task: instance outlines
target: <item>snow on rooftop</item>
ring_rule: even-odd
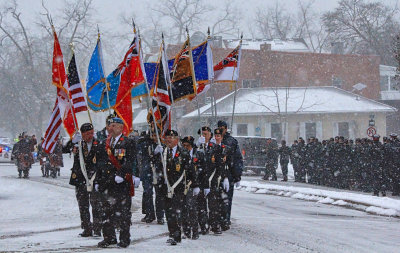
[[[333,87],[309,87],[305,88],[243,88],[238,90],[236,96],[235,115],[272,115],[279,112],[284,113],[287,99],[287,110],[288,114],[332,113],[353,113],[382,112],[386,113],[395,112],[395,108],[373,100]],[[220,116],[228,116],[232,114],[234,93],[233,92],[218,100],[217,101],[217,114]],[[201,116],[211,116],[210,104],[200,108]],[[196,117],[198,114],[197,110],[182,116],[185,118]],[[277,97],[279,102],[278,108]]]
[[[291,39],[285,40],[275,39],[271,40],[263,39],[250,39],[246,40],[242,40],[242,49],[260,50],[262,44],[270,44],[271,46],[271,50],[275,51],[296,52],[310,52],[310,51],[306,44],[304,43],[299,40],[295,40]],[[225,46],[228,48],[236,48],[239,43],[239,39],[233,39],[231,40],[225,40]]]
[[[147,109],[143,109],[138,112],[139,113],[134,113],[133,125],[135,126],[143,124],[147,124],[147,116],[148,114]]]

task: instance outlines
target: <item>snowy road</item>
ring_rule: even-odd
[[[135,197],[133,203],[133,214],[131,231],[133,243],[125,250],[115,248],[99,249],[96,246],[100,238],[80,238],[79,215],[73,188],[68,185],[69,169],[61,169],[62,177],[55,179],[41,178],[39,166],[34,166],[29,180],[17,179],[15,166],[0,164],[0,252],[85,252],[89,251],[122,252],[223,252],[400,252],[400,219],[373,215],[359,211],[330,205],[284,197],[262,194],[254,194],[243,191],[235,191],[234,199],[232,228],[221,236],[207,235],[196,241],[186,240],[174,247],[166,244],[167,234],[167,226],[141,223],[140,197]],[[140,190],[137,196],[141,196]]]

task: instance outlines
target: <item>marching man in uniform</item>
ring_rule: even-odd
[[[103,217],[103,234],[104,240],[98,243],[98,246],[104,248],[116,243],[118,247],[125,248],[129,246],[130,242],[131,208],[131,198],[134,193],[134,185],[138,188],[140,181],[137,177],[133,176],[135,174],[133,170],[134,154],[134,147],[127,137],[122,134],[124,126],[122,119],[117,117],[110,120],[110,124],[108,130],[110,135],[99,145],[97,157],[98,172],[99,174],[96,178],[96,183],[95,188],[102,193]],[[118,224],[120,229],[119,243],[117,244],[116,234],[115,230]]]
[[[98,143],[94,136],[93,124],[89,123],[85,123],[80,127],[81,135],[79,132],[75,134],[72,140],[68,142],[66,146],[62,148],[63,153],[68,153],[72,151],[74,155],[74,161],[69,184],[75,186],[76,193],[80,214],[81,222],[81,226],[84,230],[80,235],[83,237],[88,237],[93,235],[93,231],[95,236],[101,236],[101,205],[99,193],[93,189],[93,183],[96,176],[97,167],[96,166],[96,152]],[[93,225],[90,221],[89,203],[92,207],[92,211]],[[81,149],[78,148],[80,144]]]
[[[158,145],[155,150],[155,154],[161,154],[164,183],[164,192],[166,193],[167,197],[165,201],[165,208],[169,233],[170,238],[166,241],[172,245],[175,245],[179,242],[181,242],[181,216],[185,201],[185,188],[187,182],[192,181],[190,186],[193,190],[193,195],[198,195],[200,190],[195,177],[193,167],[190,162],[191,158],[189,152],[178,146],[179,140],[178,133],[174,130],[168,130],[166,134],[166,146],[164,149],[162,146]]]

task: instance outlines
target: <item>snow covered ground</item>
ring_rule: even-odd
[[[81,232],[79,225],[79,214],[73,188],[68,183],[71,161],[67,158],[66,167],[61,170],[61,178],[54,179],[42,178],[39,166],[34,164],[30,180],[18,179],[15,165],[0,164],[0,252],[87,252],[92,251],[115,252],[282,252],[398,252],[400,245],[400,218],[374,215],[367,212],[324,203],[330,201],[305,201],[309,195],[325,199],[330,198],[336,202],[347,201],[344,197],[354,198],[360,195],[370,200],[370,196],[353,192],[343,192],[330,189],[290,183],[288,187],[281,182],[273,183],[265,183],[249,177],[243,178],[243,189],[235,191],[232,218],[232,229],[219,236],[210,235],[202,236],[197,241],[185,240],[176,247],[165,244],[167,237],[167,225],[141,224],[141,190],[134,199],[132,209],[133,213],[131,230],[132,244],[128,249],[111,248],[107,249],[99,249],[95,246],[101,238],[82,238],[77,235]],[[396,204],[399,200],[379,198],[385,203],[392,203],[386,208],[398,211]],[[253,194],[252,188],[262,192],[276,192],[269,194]],[[382,207],[383,203],[373,202],[374,207]],[[296,193],[304,196],[295,198]]]

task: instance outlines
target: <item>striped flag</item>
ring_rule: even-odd
[[[46,132],[42,146],[45,152],[49,153],[53,152],[59,136],[61,128],[61,123],[63,123],[66,131],[70,137],[75,133],[77,124],[73,109],[72,110],[71,99],[69,93],[68,81],[65,73],[65,69],[63,61],[63,57],[61,49],[56,33],[53,27],[54,39],[54,48],[53,52],[52,73],[52,82],[57,88],[57,96],[55,104]]]
[[[169,81],[168,67],[164,50],[162,50],[160,60],[157,67],[156,72],[156,79],[155,86],[153,91],[152,104],[152,110],[154,111],[155,121],[157,123],[157,127],[161,130],[163,137],[167,130],[171,129],[171,101],[170,96],[168,91]]]
[[[218,83],[219,82],[225,82],[232,83],[238,80],[239,76],[240,65],[241,53],[241,44],[233,50],[229,55],[216,65],[214,67],[214,82]]]
[[[67,77],[69,85],[69,90],[72,101],[72,103],[75,113],[86,111],[88,110],[84,96],[82,89],[82,88],[79,77],[78,70],[76,65],[75,56],[74,52],[73,52],[71,60],[68,67]]]
[[[48,125],[47,128],[42,145],[43,150],[47,153],[51,153],[53,152],[60,134],[61,127],[62,121],[60,111],[60,109],[58,105],[58,99],[57,99]]]

